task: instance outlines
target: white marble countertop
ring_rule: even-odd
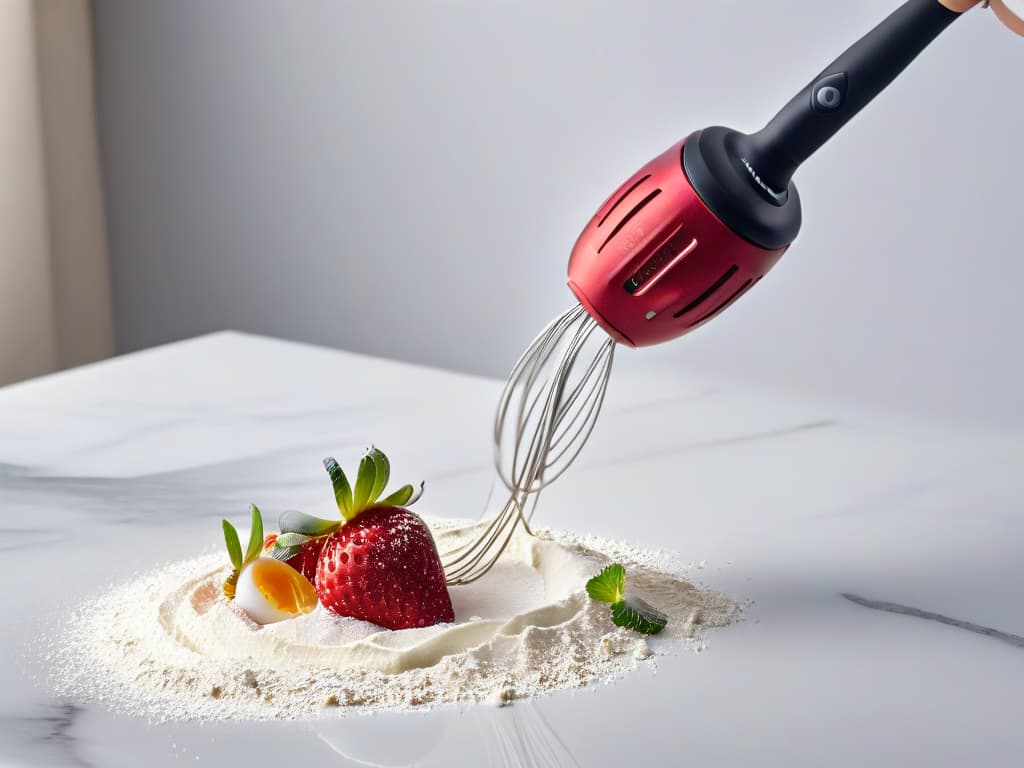
[[[247,503],[315,509],[325,503],[319,460],[328,453],[351,458],[371,441],[385,448],[404,477],[425,477],[429,486],[419,511],[434,516],[471,517],[480,513],[491,480],[489,430],[498,382],[267,339],[226,332],[164,347],[0,390],[0,547],[5,580],[0,655],[0,765],[94,766],[222,765],[625,766],[640,760],[649,765],[1019,765],[1024,759],[1024,598],[1024,436],[977,433],[936,424],[911,426],[849,408],[814,405],[688,377],[613,376],[607,408],[579,463],[547,493],[537,516],[543,523],[678,551],[697,580],[753,601],[744,622],[711,634],[706,652],[671,655],[610,686],[560,693],[504,708],[472,707],[308,723],[148,723],[51,697],[32,666],[56,614],[126,574],[215,545],[222,515],[245,525]]]

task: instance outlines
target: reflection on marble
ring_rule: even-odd
[[[446,708],[424,713],[273,723],[148,723],[89,704],[55,699],[44,684],[46,655],[56,620],[86,596],[161,562],[217,549],[221,516],[245,527],[248,502],[257,502],[271,520],[286,507],[330,516],[332,498],[319,461],[328,454],[352,458],[370,442],[383,446],[404,477],[428,479],[420,510],[430,516],[476,517],[492,487],[490,425],[499,382],[250,336],[219,333],[0,390],[0,539],[5,575],[20,587],[5,591],[0,674],[0,765],[158,766],[175,764],[327,765],[414,764],[423,766],[542,765],[624,766],[636,762],[640,744],[645,763],[730,765],[1013,765],[1024,752],[1018,705],[1024,674],[1024,611],[1018,594],[1024,581],[1024,440],[1020,434],[985,433],[941,424],[913,424],[846,405],[819,404],[685,375],[641,377],[624,365],[614,373],[605,411],[577,465],[546,493],[534,522],[672,550],[693,579],[753,601],[744,622],[711,636],[705,653],[671,656],[616,683],[499,708]],[[371,734],[394,751],[372,753]]]
[[[563,768],[580,765],[568,747],[551,726],[544,714],[541,703],[527,701],[501,710],[478,709],[478,717],[487,721],[492,738],[486,742],[490,765],[511,768]]]
[[[441,716],[415,712],[411,713],[382,713],[366,717],[355,716],[317,723],[314,727],[317,737],[335,753],[356,765],[382,767],[419,765],[437,749],[451,725],[452,716],[448,711]]]
[[[355,765],[388,768],[402,766],[444,766],[450,764],[451,753],[457,749],[468,765],[502,768],[570,768],[581,765],[545,715],[543,702],[524,700],[509,706],[448,707],[429,713],[383,713],[370,717],[355,716],[331,721],[319,721],[313,727],[317,737],[335,753]]]

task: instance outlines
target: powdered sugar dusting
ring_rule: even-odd
[[[519,532],[493,571],[478,582],[450,589],[457,621],[431,628],[388,631],[364,621],[336,616],[320,608],[307,616],[259,628],[234,609],[215,588],[224,571],[223,556],[211,556],[173,563],[113,589],[87,603],[74,614],[49,662],[57,689],[67,696],[99,701],[116,710],[159,719],[263,719],[313,717],[354,707],[363,710],[410,708],[458,702],[508,703],[516,699],[615,678],[656,656],[682,648],[703,649],[703,628],[723,627],[739,616],[739,604],[722,594],[697,587],[680,577],[666,557],[619,542],[543,529],[530,536]],[[584,581],[614,560],[627,567],[628,586],[669,616],[668,627],[659,636],[647,637],[613,626],[607,605],[589,600]],[[441,552],[472,538],[475,527],[428,520]]]

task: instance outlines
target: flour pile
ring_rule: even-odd
[[[467,701],[504,702],[617,677],[654,655],[666,653],[681,643],[701,649],[700,628],[725,626],[737,617],[740,607],[723,594],[701,589],[671,574],[663,557],[614,542],[543,529],[531,536],[519,531],[495,568],[477,583],[450,588],[457,621],[428,628],[389,631],[367,622],[335,616],[320,608],[308,615],[260,628],[221,596],[220,586],[229,569],[222,554],[173,563],[113,589],[79,608],[50,664],[59,693],[99,701],[116,710],[159,719],[260,719],[312,717],[334,708],[395,709]],[[662,634],[648,638],[613,625],[607,605],[590,600],[584,583],[613,560],[627,567],[627,586],[670,617]],[[477,535],[476,525],[453,527],[451,522],[428,521],[441,552],[450,550]]]

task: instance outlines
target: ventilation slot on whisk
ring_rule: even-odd
[[[689,312],[697,307],[709,298],[725,284],[738,270],[738,266],[734,264],[712,285],[695,299],[673,315],[674,318],[678,318]]]
[[[645,181],[649,179],[651,175],[647,174],[641,178],[632,185],[624,192],[620,195],[598,223],[597,227],[601,227],[611,214],[623,201],[630,194],[641,184]]]
[[[700,323],[712,317],[722,311],[732,303],[754,283],[753,279],[748,279],[735,291],[714,309],[698,318],[695,322]]]
[[[623,218],[615,227],[598,249],[598,254],[608,243],[624,226],[650,202],[662,192],[660,188],[650,193],[643,199],[628,213]]]

